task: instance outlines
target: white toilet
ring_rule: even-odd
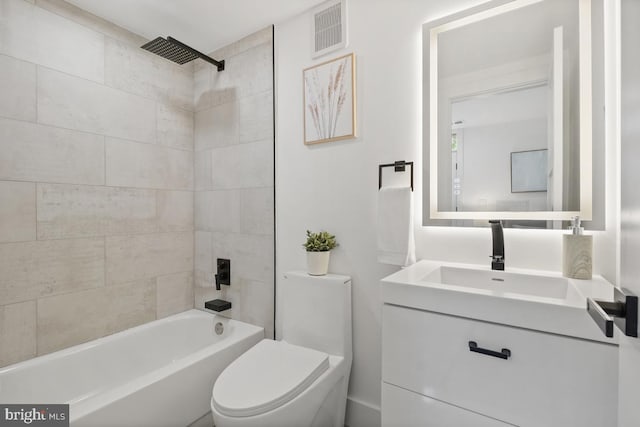
[[[311,276],[304,272],[286,273],[279,289],[279,304],[276,311],[281,315],[282,341],[265,339],[250,349],[233,362],[220,374],[213,388],[211,405],[215,427],[288,427],[343,427],[347,392],[352,359],[351,277],[337,275]]]

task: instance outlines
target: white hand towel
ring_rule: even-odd
[[[377,235],[378,259],[380,263],[405,266],[415,263],[415,246],[413,224],[413,207],[412,192],[409,187],[384,187],[379,190],[378,197],[378,231]]]

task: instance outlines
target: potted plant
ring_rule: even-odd
[[[325,231],[321,231],[317,233],[306,230],[307,239],[303,246],[307,252],[307,256],[308,274],[316,276],[327,275],[330,256],[330,250],[338,246],[335,236]]]

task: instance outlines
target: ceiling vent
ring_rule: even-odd
[[[313,10],[311,14],[312,26],[312,57],[316,58],[334,50],[346,47],[347,43],[346,20],[346,0],[332,0],[321,5]]]

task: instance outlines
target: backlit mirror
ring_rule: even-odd
[[[584,219],[601,221],[604,160],[594,159],[592,154],[603,152],[604,115],[600,110],[603,99],[603,69],[593,58],[603,56],[602,0],[495,0],[457,14],[425,24],[423,28],[424,152],[424,225],[483,225],[487,219],[503,219],[506,226],[526,228],[560,228],[563,222],[578,214]]]

